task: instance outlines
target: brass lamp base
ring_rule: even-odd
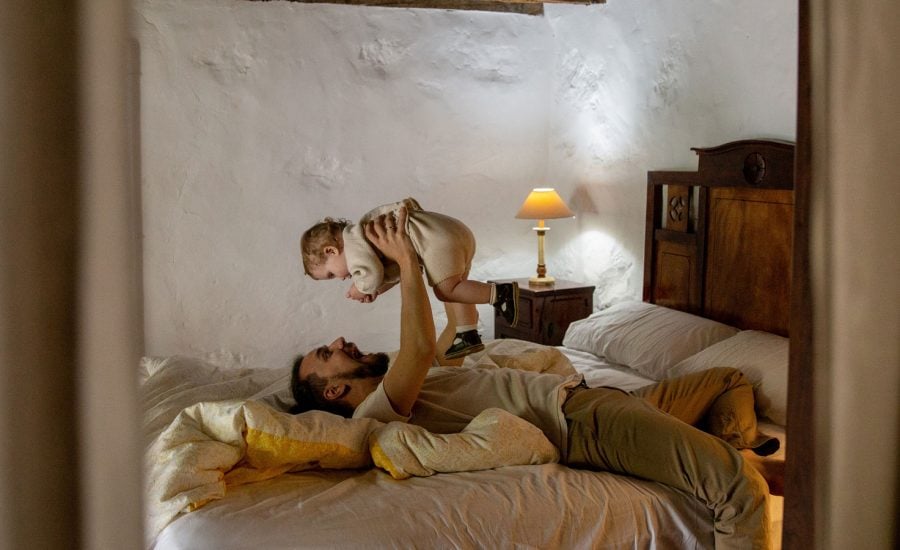
[[[529,286],[552,286],[555,282],[555,278],[551,276],[544,276],[540,277],[536,276],[529,279]]]
[[[537,233],[538,239],[538,260],[536,276],[529,278],[529,286],[551,286],[555,283],[555,279],[547,274],[547,270],[544,261],[544,240],[546,232],[551,228],[544,226],[544,220],[539,220],[539,226],[532,229]]]

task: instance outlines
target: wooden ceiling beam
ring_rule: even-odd
[[[606,0],[548,0],[544,1],[534,0],[287,0],[292,2],[374,6],[385,7],[456,10],[487,11],[513,13],[529,15],[543,15],[543,3],[564,4],[576,4],[585,5],[606,3]],[[267,0],[250,0],[254,1],[269,1]]]

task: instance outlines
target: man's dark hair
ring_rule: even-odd
[[[329,400],[324,397],[324,392],[329,380],[321,377],[314,373],[309,374],[305,379],[301,379],[299,371],[303,359],[305,355],[301,354],[296,357],[293,362],[291,377],[291,391],[296,404],[289,410],[293,415],[313,410],[322,410],[348,418],[352,417],[353,407],[341,401]]]

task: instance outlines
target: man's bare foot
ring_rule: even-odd
[[[748,449],[740,451],[745,461],[760,473],[768,484],[770,494],[780,496],[784,496],[784,475],[785,467],[784,458],[776,459],[760,456]]]

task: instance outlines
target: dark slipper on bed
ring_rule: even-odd
[[[777,438],[763,434],[759,434],[751,446],[751,450],[758,456],[769,456],[780,450],[780,442]]]

